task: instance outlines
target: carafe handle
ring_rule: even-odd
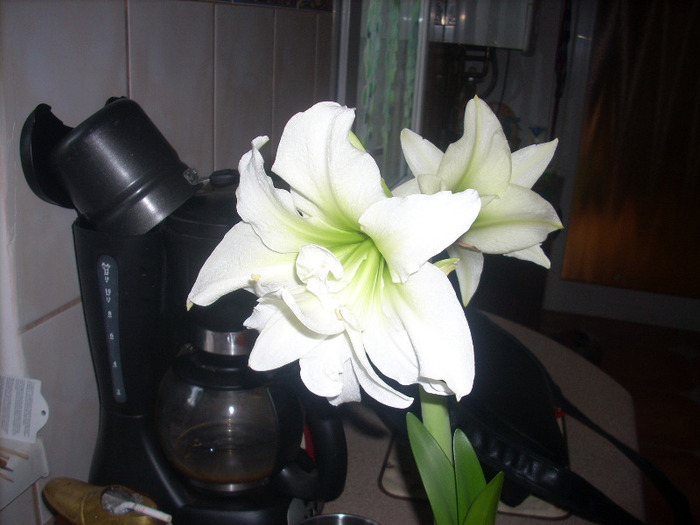
[[[280,491],[293,497],[309,500],[331,501],[339,497],[344,488],[347,472],[347,448],[343,424],[338,410],[325,399],[317,396],[307,390],[300,381],[298,394],[306,410],[306,421],[314,453],[315,468],[310,471],[305,470],[299,463],[293,462],[282,469],[275,477],[275,484]]]

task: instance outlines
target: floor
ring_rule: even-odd
[[[685,494],[690,502],[696,523],[700,523],[700,332],[686,332],[650,326],[544,311],[540,320],[540,331],[576,350],[600,367],[631,393],[635,403],[640,451],[663,471]],[[653,525],[664,525],[672,523],[668,506],[649,483],[645,488],[648,524]]]

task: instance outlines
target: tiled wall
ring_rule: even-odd
[[[2,359],[5,370],[19,370],[42,381],[42,392],[50,407],[50,419],[42,431],[52,476],[86,478],[97,428],[97,395],[83,322],[70,227],[76,212],[45,203],[32,193],[24,180],[18,154],[19,133],[26,118],[38,103],[47,103],[65,124],[73,127],[100,108],[111,95],[127,95],[138,102],[176,149],[184,162],[204,174],[223,167],[234,167],[255,136],[266,133],[272,140],[265,153],[268,163],[285,122],[294,113],[333,95],[333,13],[326,10],[275,8],[231,3],[173,0],[0,0],[0,150],[1,212],[6,215],[9,245],[1,247],[10,253],[16,276],[16,298],[3,289],[3,303],[17,308],[24,360]],[[31,494],[27,492],[0,513],[0,525],[34,523]]]

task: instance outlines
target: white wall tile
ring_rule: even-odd
[[[285,124],[295,113],[306,109],[315,103],[317,33],[316,12],[303,10],[280,10],[276,17],[274,58],[275,64],[274,104],[272,140],[275,150]]]
[[[24,178],[18,154],[20,132],[26,118],[39,103],[48,103],[59,118],[68,126],[75,126],[100,108],[109,96],[126,92],[126,48],[124,7],[122,2],[105,0],[87,2],[72,0],[57,2],[50,0],[3,0],[0,15],[0,58],[4,119],[1,133],[3,161],[1,177],[7,186],[7,202],[3,202],[13,237],[11,241],[16,262],[19,321],[23,327],[79,296],[70,225],[76,215],[74,211],[63,209],[42,201],[31,192]]]
[[[33,510],[34,500],[32,490],[30,489],[25,491],[0,511],[0,525],[16,525],[20,524],[31,523],[33,519]]]
[[[333,43],[333,15],[330,13],[319,13],[316,18],[317,30],[316,64],[315,81],[315,101],[330,100],[336,100],[336,84],[334,76],[333,55],[336,49]]]
[[[251,148],[251,139],[261,135],[269,136],[272,132],[274,65],[274,28],[275,10],[257,7],[219,4],[216,9],[216,115],[215,119],[216,153],[216,168],[237,168],[241,156]],[[272,147],[266,146],[261,150],[268,166],[272,157]]]
[[[201,175],[208,175],[213,167],[214,8],[215,4],[208,2],[168,1],[164,0],[129,0],[129,55],[130,97],[138,102],[178,153],[182,161],[189,166],[198,170]]]
[[[58,477],[70,477],[82,480],[87,480],[98,427],[99,402],[95,377],[85,330],[82,305],[78,304],[24,334],[22,339],[27,365],[27,375],[42,382],[41,392],[49,407],[49,418],[46,424],[37,434],[43,438],[50,472],[49,478]],[[42,480],[42,487],[47,480]]]

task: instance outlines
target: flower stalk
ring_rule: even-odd
[[[419,396],[421,408],[421,415],[422,423],[438,444],[448,458],[452,461],[452,432],[449,417],[447,397],[433,394],[427,392],[421,387]]]

